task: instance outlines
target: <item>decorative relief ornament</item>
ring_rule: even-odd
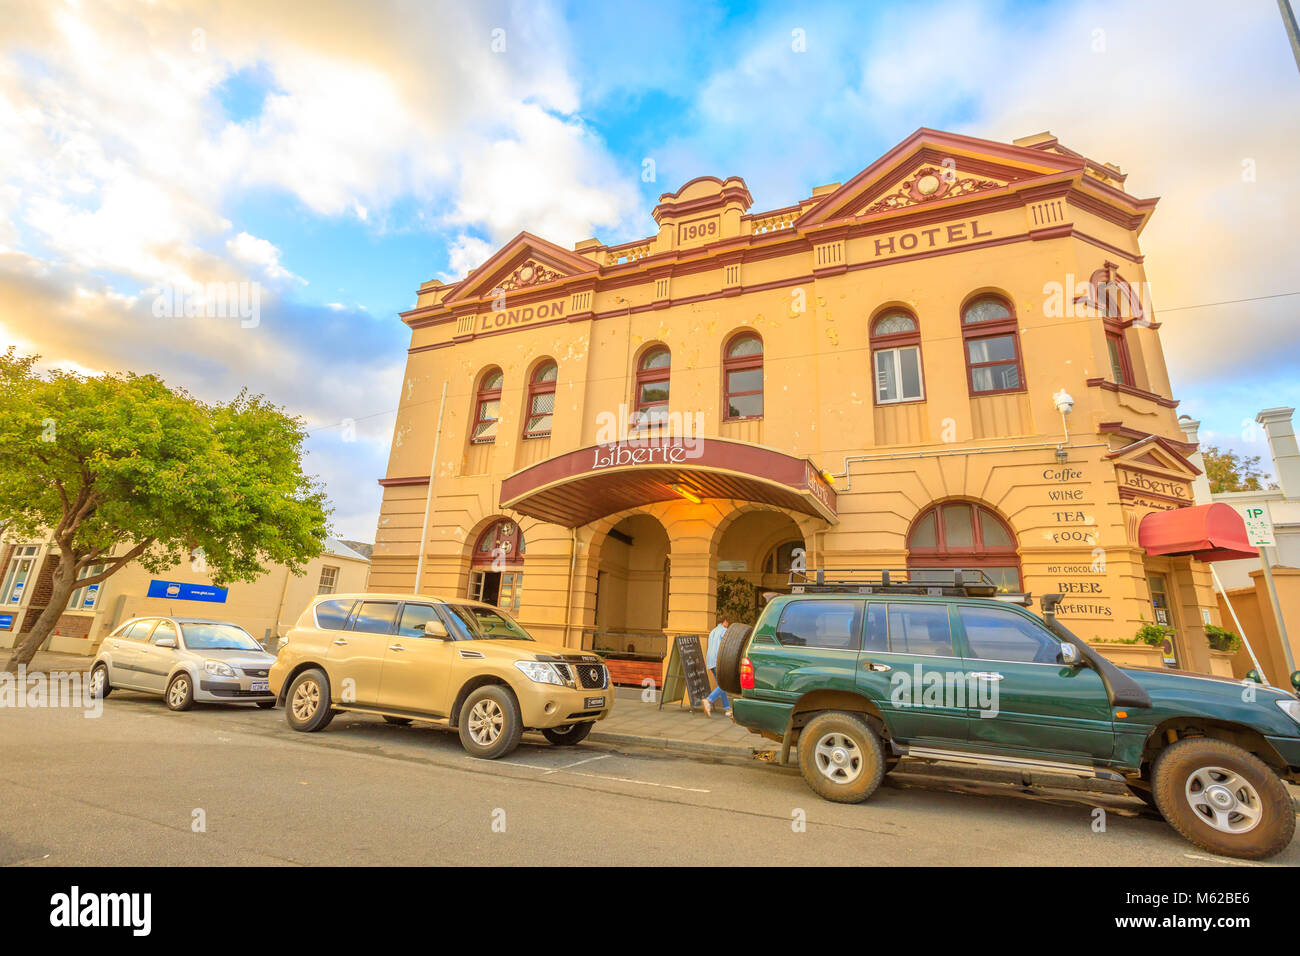
[[[865,209],[864,214],[881,212],[943,198],[951,198],[991,189],[999,188],[1002,184],[995,181],[972,177],[958,178],[953,170],[927,166],[921,168],[910,178],[902,183],[898,189],[876,201]]]
[[[529,260],[519,266],[510,276],[500,283],[500,288],[504,290],[515,290],[555,280],[563,277],[561,273],[551,269],[535,261]]]

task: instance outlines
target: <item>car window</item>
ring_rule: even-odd
[[[975,658],[1012,662],[1054,663],[1058,660],[1059,642],[1040,626],[1013,611],[997,608],[959,606],[958,611],[965,633],[971,656]]]
[[[438,619],[434,606],[423,604],[408,604],[403,605],[398,631],[398,635],[406,637],[426,637],[424,627],[427,622]]]
[[[882,603],[870,603],[867,605],[866,624],[864,635],[863,650],[867,652],[883,652],[888,650],[888,631],[886,613],[886,605]]]
[[[789,602],[783,609],[777,629],[777,638],[783,644],[849,650],[856,650],[860,647],[863,601],[802,600]]]
[[[888,614],[890,647],[893,652],[921,655],[955,657],[950,629],[947,606],[942,604],[890,604]]]
[[[171,638],[172,640],[177,641],[178,647],[177,632],[175,627],[170,621],[160,621],[150,637],[149,640],[151,644],[158,644],[161,639]]]
[[[459,639],[492,639],[533,640],[527,632],[509,617],[495,609],[470,605],[457,605],[449,604],[444,606],[452,633]]]
[[[146,619],[137,621],[127,626],[124,630],[121,636],[129,640],[138,641],[144,641],[148,636],[150,630],[155,622],[153,619]]]
[[[391,633],[396,616],[398,607],[397,603],[379,602],[363,602],[353,620],[349,629],[356,632],[386,634]]]
[[[318,626],[325,629],[338,630],[344,629],[349,615],[355,602],[351,600],[327,600],[316,605],[315,614]]]
[[[226,623],[192,622],[181,625],[187,649],[220,649],[262,651],[263,648],[252,635],[237,625]]]

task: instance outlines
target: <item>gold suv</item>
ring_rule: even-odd
[[[458,731],[463,746],[471,755],[489,759],[503,756],[516,749],[523,731],[537,729],[554,745],[573,745],[586,738],[595,721],[608,716],[613,700],[608,670],[597,655],[537,643],[518,623],[496,608],[479,602],[400,594],[323,595],[307,609],[282,642],[268,682],[293,729],[308,733],[324,729],[339,710],[373,713],[396,725],[426,719]]]

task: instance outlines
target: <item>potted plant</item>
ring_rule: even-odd
[[[1213,650],[1234,653],[1241,648],[1242,641],[1240,636],[1216,625],[1206,625],[1205,631],[1209,645]]]
[[[1143,620],[1142,624],[1135,635],[1135,641],[1155,647],[1161,647],[1172,632],[1171,628]]]

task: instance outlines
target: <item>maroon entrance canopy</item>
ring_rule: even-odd
[[[1142,519],[1138,531],[1139,544],[1150,555],[1189,555],[1203,562],[1244,559],[1258,556],[1258,550],[1250,544],[1243,520],[1236,510],[1222,503],[1203,505],[1151,513]]]
[[[514,473],[503,481],[500,492],[501,507],[572,528],[637,505],[677,498],[733,498],[775,505],[819,517],[833,523],[836,519],[836,494],[813,462],[764,447],[714,438],[700,438],[691,442],[639,443],[631,441],[588,447],[554,457]]]

